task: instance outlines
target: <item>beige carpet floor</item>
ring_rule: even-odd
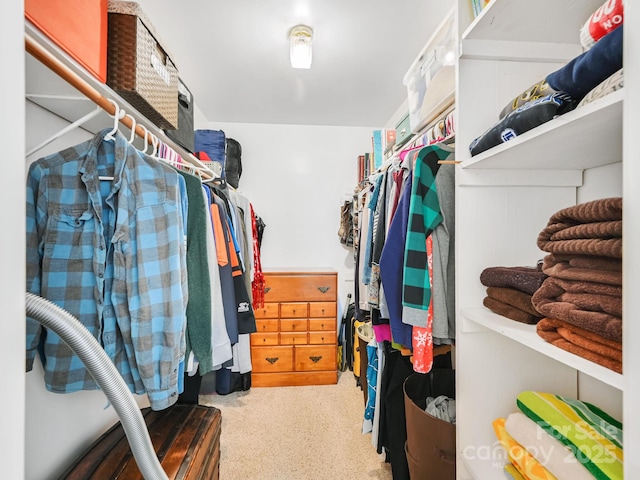
[[[384,462],[384,456],[378,454],[372,443],[371,434],[362,434],[362,421],[364,410],[363,392],[356,385],[353,372],[340,373],[338,384],[319,386],[252,388],[246,392],[237,392],[225,396],[215,395],[200,395],[200,404],[219,407],[222,417],[220,480],[364,480],[369,479],[388,480],[392,478],[390,464]]]

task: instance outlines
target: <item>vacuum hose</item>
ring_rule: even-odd
[[[26,292],[26,314],[54,332],[77,354],[113,406],[120,420],[136,462],[145,480],[169,480],[157,457],[139,407],[124,380],[104,350],[88,330],[73,315],[49,301],[32,293]]]

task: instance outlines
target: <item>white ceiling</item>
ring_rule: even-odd
[[[402,78],[441,20],[453,5],[453,0],[185,0],[137,0],[150,19],[178,68],[180,76],[193,94],[198,107],[210,122],[264,123],[354,126],[383,126],[407,97]],[[294,70],[289,65],[288,31],[297,24],[306,24],[314,29],[313,62],[311,70]]]

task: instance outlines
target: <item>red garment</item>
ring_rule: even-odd
[[[418,327],[414,326],[412,332],[413,360],[413,368],[416,373],[427,373],[432,369],[433,361],[433,339],[432,335],[433,319],[433,296],[431,296],[428,310],[427,323],[427,327]],[[430,234],[426,239],[427,261],[429,276],[429,281],[432,286],[433,274],[432,236]]]
[[[253,251],[254,261],[254,277],[252,281],[252,288],[253,308],[256,309],[264,307],[264,285],[265,287],[264,277],[261,266],[260,250],[258,240],[258,232],[256,218],[252,205],[250,203],[250,211],[252,222]]]

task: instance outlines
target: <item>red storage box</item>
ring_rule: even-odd
[[[106,83],[107,59],[107,0],[25,0],[25,17],[102,83]]]

